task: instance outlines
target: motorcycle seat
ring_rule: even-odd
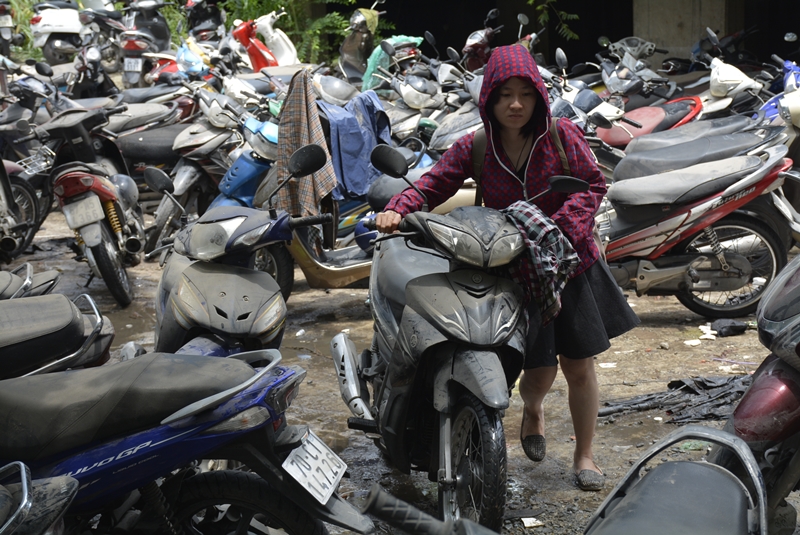
[[[115,99],[108,97],[95,97],[91,98],[73,99],[75,103],[84,108],[89,109],[97,109],[101,108],[110,107],[118,104]]]
[[[399,193],[409,187],[407,182],[401,179],[391,177],[387,175],[380,175],[370,186],[367,195],[367,199],[371,207],[377,212],[382,211],[394,195]],[[429,168],[416,168],[408,171],[406,178],[412,183],[417,181]]]
[[[178,104],[174,100],[164,104],[151,104],[147,103],[131,104],[126,112],[108,116],[108,124],[106,128],[111,131],[117,133],[147,125],[148,123],[164,121],[174,114]]]
[[[167,85],[155,85],[155,86],[144,88],[135,88],[127,89],[122,92],[122,103],[133,104],[144,103],[154,98],[175,93],[176,89],[175,87]]]
[[[90,11],[99,15],[102,17],[105,17],[116,20],[122,20],[122,13],[118,11],[101,9],[87,9],[84,11]]]
[[[697,140],[652,150],[636,152],[625,156],[615,168],[612,176],[616,181],[656,174],[685,168],[696,164],[723,159],[737,155],[757,146],[763,142],[763,138],[751,132],[738,133],[702,138]]]
[[[735,133],[752,127],[755,122],[748,116],[731,116],[722,118],[691,122],[674,129],[650,134],[637,137],[629,142],[625,150],[627,154],[671,146],[711,136]]]
[[[631,222],[649,220],[655,216],[668,214],[676,205],[684,205],[700,200],[723,190],[759,168],[762,163],[760,158],[752,156],[737,156],[723,160],[699,164],[683,169],[616,182],[609,187],[607,197],[616,210],[618,218]]]
[[[153,352],[115,365],[5,380],[0,389],[0,419],[6,431],[0,445],[0,457],[30,461],[46,458],[65,451],[158,426],[163,419],[185,406],[238,385],[253,376],[254,369],[240,360],[194,355],[176,355]]]
[[[81,172],[106,177],[110,175],[109,170],[105,166],[101,164],[81,162],[67,162],[69,163],[62,164],[51,170],[51,177],[58,177],[71,172]]]
[[[412,280],[425,275],[436,273],[447,273],[449,269],[449,263],[446,259],[409,247],[404,239],[392,239],[381,242],[380,249],[381,258],[377,281],[379,293],[385,297],[388,301],[395,319],[399,322],[406,303],[406,286]]]
[[[622,497],[610,502],[602,517],[587,531],[587,535],[639,535],[645,533],[649,535],[663,535],[681,533],[702,533],[706,535],[743,535],[749,533],[748,522],[749,501],[744,485],[730,472],[711,463],[686,461],[672,461],[655,466]]]
[[[160,164],[166,164],[170,167],[180,159],[180,153],[172,150],[173,143],[178,135],[185,130],[194,126],[191,124],[181,123],[146,130],[132,135],[123,136],[117,139],[117,144],[126,159],[136,162],[150,162]]]
[[[0,302],[0,318],[3,326],[0,335],[0,379],[15,377],[33,370],[43,364],[68,355],[79,349],[84,340],[84,327],[83,316],[79,310],[66,296],[59,294],[41,296],[10,300]],[[7,272],[0,272],[0,285],[3,289],[2,297],[6,299],[21,285],[22,279]]]

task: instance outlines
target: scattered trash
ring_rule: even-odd
[[[528,518],[522,518],[522,521],[525,528],[543,527],[545,523],[539,520],[534,517],[530,517]]]
[[[717,319],[711,325],[712,329],[716,330],[719,337],[724,337],[742,334],[749,328],[747,323],[730,319]]]
[[[697,339],[691,339],[693,340],[688,340],[684,341],[684,344],[688,346],[698,346],[702,343],[701,340]]]
[[[350,333],[350,329],[348,328],[346,328],[341,330],[342,333],[348,334]]]
[[[614,354],[626,354],[635,352],[635,350],[628,350],[624,351],[615,351]]]
[[[305,354],[299,354],[297,355],[300,360],[309,360],[312,358],[311,355]]]
[[[611,449],[615,452],[620,453],[625,451],[633,447],[632,445],[626,445],[624,446],[611,446],[613,447]]]
[[[747,374],[743,367],[735,366],[743,371],[736,372],[736,376],[696,377],[670,381],[667,385],[668,391],[642,395],[620,400],[605,401],[597,414],[602,417],[614,414],[656,409],[666,410],[671,417],[668,421],[672,423],[687,423],[725,419],[731,414],[735,405],[752,381],[752,376]],[[657,417],[653,419],[660,422],[662,417]]]
[[[295,336],[298,337],[304,336],[303,335],[307,332],[303,329],[299,329],[301,330],[297,331]]]
[[[705,325],[699,326],[699,329],[706,335],[716,335],[717,331],[713,329],[710,323]]]
[[[715,340],[716,338],[716,336],[712,334],[704,334],[699,337],[700,340]]]
[[[661,417],[654,417],[653,420],[659,422],[663,421],[663,418]]]
[[[670,347],[668,342],[663,342],[659,344],[659,348],[661,349],[668,350],[669,348]]]
[[[708,448],[710,445],[708,442],[696,440],[689,440],[681,443],[679,447],[680,451],[702,451]]]
[[[748,374],[750,372],[745,368],[738,364],[729,365],[719,366],[719,370],[724,373],[738,375],[744,374]]]
[[[617,364],[618,363],[599,363],[599,367],[602,368],[616,368]]]

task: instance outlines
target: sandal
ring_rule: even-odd
[[[545,458],[546,452],[546,444],[545,437],[537,434],[523,437],[522,434],[526,417],[526,413],[523,406],[523,414],[520,433],[520,439],[523,450],[529,459],[535,462],[540,462]]]
[[[599,473],[593,470],[585,469],[575,474],[576,482],[577,486],[584,491],[599,491],[604,487],[605,481],[605,475],[601,472]]]

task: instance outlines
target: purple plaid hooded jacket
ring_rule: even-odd
[[[504,209],[516,201],[532,197],[548,188],[547,179],[553,175],[564,174],[559,153],[548,132],[551,117],[547,90],[536,65],[528,50],[518,44],[494,49],[485,70],[479,105],[488,140],[481,180],[484,205],[491,208]],[[606,190],[604,175],[599,170],[580,129],[567,119],[560,119],[558,123],[558,130],[573,176],[590,182],[589,190],[579,194],[547,193],[533,203],[555,222],[572,244],[580,259],[580,265],[572,272],[571,278],[583,272],[599,258],[599,252],[593,238],[594,218]],[[534,142],[528,158],[523,181],[515,175],[513,163],[501,148],[499,132],[494,131],[486,112],[487,103],[492,92],[510,78],[516,76],[530,81],[539,92],[539,98],[533,116],[535,120]],[[473,168],[472,149],[474,134],[467,134],[443,154],[438,163],[415,183],[426,195],[431,209],[445,201],[457,192],[466,178],[471,177]],[[417,192],[410,188],[394,197],[386,207],[404,216],[421,208],[424,201]]]

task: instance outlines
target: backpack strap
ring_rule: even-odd
[[[487,136],[484,128],[480,128],[479,130],[475,131],[472,148],[473,178],[476,184],[475,206],[482,206],[482,199],[481,176],[484,163],[487,145]]]
[[[551,138],[556,147],[560,157],[564,175],[571,175],[569,163],[562,143],[558,131],[557,126],[558,118],[552,116],[549,129]]]

